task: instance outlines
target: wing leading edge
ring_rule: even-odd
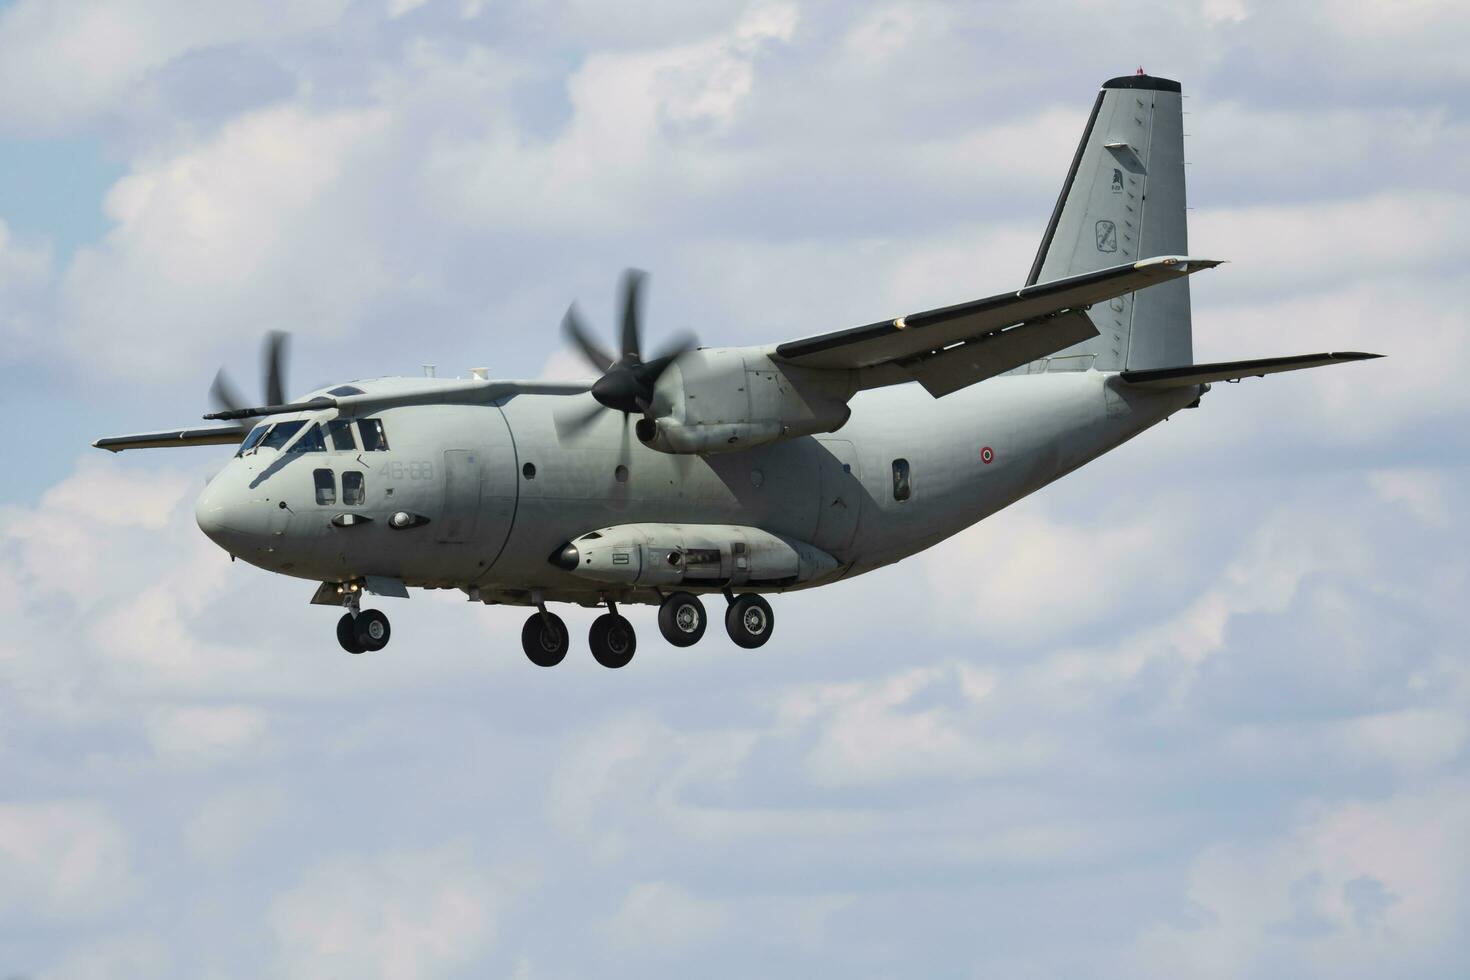
[[[1098,334],[1085,312],[1090,305],[1220,265],[1221,261],[1180,256],[1161,256],[1025,287],[1021,290],[778,345],[776,359],[807,368],[863,371],[860,388],[916,379],[937,397],[1067,347]]]

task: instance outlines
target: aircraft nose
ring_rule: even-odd
[[[248,538],[251,530],[251,506],[221,473],[209,483],[196,501],[195,512],[196,522],[203,533],[218,545],[233,554],[237,554]]]

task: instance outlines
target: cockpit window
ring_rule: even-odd
[[[251,430],[242,443],[236,455],[238,456],[254,448],[266,434],[269,428],[269,423],[261,423]]]
[[[331,444],[331,448],[335,451],[354,451],[356,447],[352,433],[352,420],[339,418],[331,420],[326,424]]]
[[[275,424],[259,444],[260,448],[270,448],[279,450],[305,425],[305,421],[289,421]]]
[[[358,420],[358,427],[364,451],[385,451],[389,448],[382,421],[374,418]]]
[[[325,452],[325,445],[320,426],[314,424],[286,451],[290,453]]]

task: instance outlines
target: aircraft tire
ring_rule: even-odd
[[[563,620],[554,613],[542,614],[538,611],[528,619],[523,627],[522,638],[523,649],[528,659],[537,667],[554,667],[565,658],[570,646],[569,632]]]
[[[355,636],[359,644],[368,652],[375,652],[382,649],[388,644],[391,634],[391,627],[385,614],[375,609],[367,609],[358,613],[353,624]]]
[[[658,615],[658,625],[663,636],[671,645],[682,648],[691,646],[698,642],[704,634],[708,620],[703,604],[695,595],[685,592],[677,592],[667,597],[661,604]]]
[[[599,616],[593,623],[589,633],[589,642],[594,658],[601,666],[611,669],[616,669],[626,666],[632,659],[636,650],[636,634],[630,622],[620,615],[610,613]]]
[[[735,598],[728,606],[725,618],[727,631],[732,641],[742,648],[753,649],[764,645],[770,637],[774,624],[773,613],[769,604],[762,596],[755,594],[743,594]]]
[[[362,654],[366,649],[357,638],[354,626],[354,618],[351,613],[345,613],[338,622],[336,630],[338,640],[343,649],[352,654]]]

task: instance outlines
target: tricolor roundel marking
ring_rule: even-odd
[[[988,465],[992,463],[994,459],[994,452],[992,448],[988,446],[981,448],[980,455],[981,460],[984,464]]]

